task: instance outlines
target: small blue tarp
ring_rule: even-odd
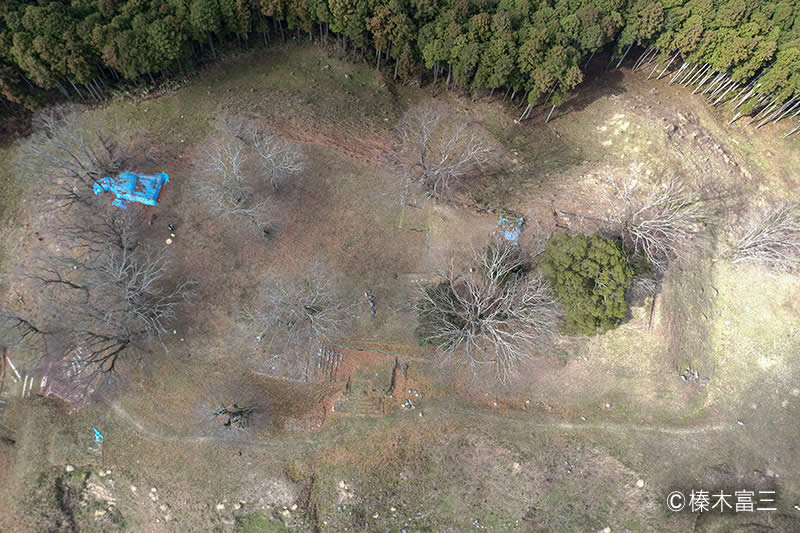
[[[94,432],[94,440],[96,443],[100,443],[104,440],[104,436],[96,427],[92,427],[92,428]]]
[[[498,226],[505,239],[512,242],[517,245],[522,230],[524,226],[524,219],[522,218],[511,219],[503,217],[498,222]]]
[[[157,199],[161,188],[169,179],[167,173],[161,173],[153,175],[144,175],[126,171],[115,177],[105,177],[97,181],[93,186],[94,194],[99,195],[109,190],[117,197],[111,204],[124,209],[129,202],[137,202],[147,205],[154,206],[158,205]]]

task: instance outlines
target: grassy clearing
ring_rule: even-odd
[[[159,209],[160,220],[144,237],[154,245],[163,242],[165,219],[178,221],[178,236],[171,249],[176,266],[201,281],[190,319],[145,366],[126,365],[124,382],[107,399],[69,416],[38,399],[11,404],[5,422],[17,429],[18,444],[4,481],[18,492],[3,498],[21,512],[34,498],[42,513],[22,524],[28,530],[63,514],[53,492],[67,462],[77,467],[70,479],[83,484],[83,475],[112,492],[123,520],[114,525],[109,515],[94,516],[99,498],[78,517],[84,530],[260,531],[361,529],[374,531],[421,530],[463,531],[483,527],[498,530],[585,531],[590,530],[671,531],[692,528],[693,516],[666,512],[662,501],[670,489],[729,483],[755,487],[767,478],[781,486],[781,509],[789,514],[800,491],[795,447],[800,393],[793,381],[798,371],[797,280],[695,259],[670,272],[654,328],[649,328],[649,305],[634,309],[630,322],[604,335],[564,344],[558,356],[536,360],[513,388],[478,386],[435,365],[414,345],[411,303],[415,280],[430,276],[454,254],[484,243],[498,217],[420,200],[415,207],[400,207],[401,182],[380,163],[391,128],[406,108],[423,94],[390,85],[369,67],[330,59],[317,47],[288,47],[229,58],[199,74],[188,87],[153,100],[115,102],[93,113],[115,113],[140,125],[172,179]],[[580,213],[598,209],[595,173],[602,165],[622,169],[633,159],[645,160],[654,173],[671,165],[682,150],[681,169],[697,174],[708,157],[714,170],[725,168],[724,157],[689,139],[696,125],[671,114],[676,105],[660,85],[662,108],[648,102],[650,87],[631,79],[629,92],[599,93],[547,124],[513,124],[515,111],[480,102],[470,112],[502,145],[505,178],[486,177],[474,194],[478,204],[494,211],[512,210],[549,219],[556,208]],[[279,429],[299,423],[342,384],[290,385],[252,380],[254,340],[242,338],[235,321],[237,307],[252,297],[262,277],[274,269],[294,276],[313,261],[324,261],[356,306],[358,317],[350,342],[408,358],[410,383],[426,393],[415,411],[390,406],[384,417],[375,406],[391,381],[392,355],[356,373],[339,411],[321,431],[293,432]],[[273,241],[255,244],[236,232],[224,233],[189,198],[187,185],[197,178],[189,160],[199,155],[220,109],[239,110],[281,129],[303,145],[309,156],[309,172],[281,200],[281,225]],[[205,404],[212,396],[241,393],[244,383],[272,409],[265,425],[240,436],[212,426]],[[706,390],[681,383],[677,368],[697,367],[712,380]],[[91,425],[107,434],[105,457],[88,452]],[[378,314],[371,318],[362,295],[366,288],[374,289]],[[700,121],[713,138],[724,136],[725,126],[710,126]],[[766,184],[782,196],[785,185],[777,181]],[[683,124],[671,138],[665,125]],[[0,163],[8,167],[11,153],[5,148]]]
[[[719,295],[716,306],[717,314],[714,331],[713,354],[717,365],[718,385],[715,389],[714,399],[719,402],[745,403],[751,395],[750,385],[761,383],[765,391],[774,389],[787,393],[797,386],[793,378],[799,368],[800,338],[796,320],[800,313],[800,284],[796,277],[785,275],[766,275],[759,267],[719,264],[715,269]]]

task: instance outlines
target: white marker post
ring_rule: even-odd
[[[24,398],[28,381],[28,377],[26,374],[25,379],[23,385],[23,387],[21,397],[23,397]]]

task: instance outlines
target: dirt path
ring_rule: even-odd
[[[693,426],[689,427],[678,427],[663,425],[646,425],[635,423],[596,422],[592,423],[574,423],[551,421],[538,421],[534,422],[519,420],[531,429],[565,431],[603,431],[623,434],[631,432],[640,433],[651,433],[676,436],[697,435],[719,432],[733,431],[733,427],[721,424]],[[274,441],[244,436],[240,438],[230,438],[197,434],[191,435],[178,435],[148,428],[136,417],[130,413],[117,403],[112,403],[111,408],[119,417],[144,437],[154,441],[191,444],[196,443],[218,444],[266,449],[282,449],[283,445],[280,440]],[[486,420],[500,420],[501,417],[488,413],[475,411],[475,414]],[[317,440],[310,436],[306,439],[309,444],[313,444]],[[326,443],[331,440],[326,437]]]

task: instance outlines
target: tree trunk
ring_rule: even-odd
[[[717,71],[712,69],[711,70],[710,66],[707,72],[700,82],[698,82],[696,87],[692,94],[696,94],[705,84],[712,76],[718,75]]]
[[[660,64],[660,62],[656,62],[651,72],[648,76],[648,80],[652,78],[653,75],[659,66]]]
[[[97,97],[92,90],[87,84],[83,84],[84,88],[84,89],[89,97],[89,98],[97,100],[99,99]]]
[[[55,81],[55,85],[68,100],[72,100],[68,92],[59,81]]]
[[[791,136],[793,134],[800,129],[800,125],[798,125],[786,134],[785,133],[784,138]]]
[[[784,118],[797,108],[800,104],[800,100],[799,100],[787,110],[774,121],[777,122],[783,119]]]
[[[643,63],[643,61],[650,53],[652,49],[653,48],[648,46],[645,50],[640,56],[637,60],[632,68],[631,72],[635,72],[639,66]]]
[[[735,90],[738,86],[738,84],[734,82],[714,101],[712,105],[715,106],[720,102],[724,100],[725,96],[732,90]]]
[[[545,124],[548,123],[554,110],[556,106],[554,105],[553,105],[550,112],[549,113],[546,119]]]
[[[682,73],[689,65],[689,63],[684,62],[679,69],[675,72],[670,79],[669,84],[673,84]]]
[[[725,78],[727,74],[725,72],[719,73],[717,71],[713,71],[717,74],[714,78],[702,92],[703,95],[707,94],[722,83],[725,82]]]
[[[590,55],[583,67],[583,70],[585,70],[588,66],[590,62],[594,56],[596,52],[597,51],[593,51]]]
[[[703,79],[703,75],[706,74],[711,67],[709,63],[706,63],[691,77],[684,83],[684,86],[689,86],[693,85]]]
[[[759,83],[752,88],[750,90],[739,102],[734,108],[734,109],[738,109],[744,102],[748,100],[753,93],[760,85]]]
[[[24,80],[31,90],[34,90],[34,87],[24,74],[20,73],[20,77]]]
[[[793,100],[789,100],[774,111],[766,116],[756,127],[756,129],[759,129],[773,120],[777,116],[785,111],[787,107],[788,107],[792,104]]]
[[[208,39],[209,45],[212,51],[212,54],[215,60],[217,58],[213,42],[212,34],[210,32],[208,35]]]
[[[619,68],[631,49],[633,44],[632,42],[628,47],[623,55],[618,62],[616,66],[616,68]]]
[[[657,78],[657,79],[661,79],[669,67],[672,63],[680,54],[680,52],[677,52],[670,60],[665,67],[661,72]]]
[[[72,81],[73,80],[69,80],[69,81],[73,88],[78,94],[82,100],[85,100],[84,96]]]

